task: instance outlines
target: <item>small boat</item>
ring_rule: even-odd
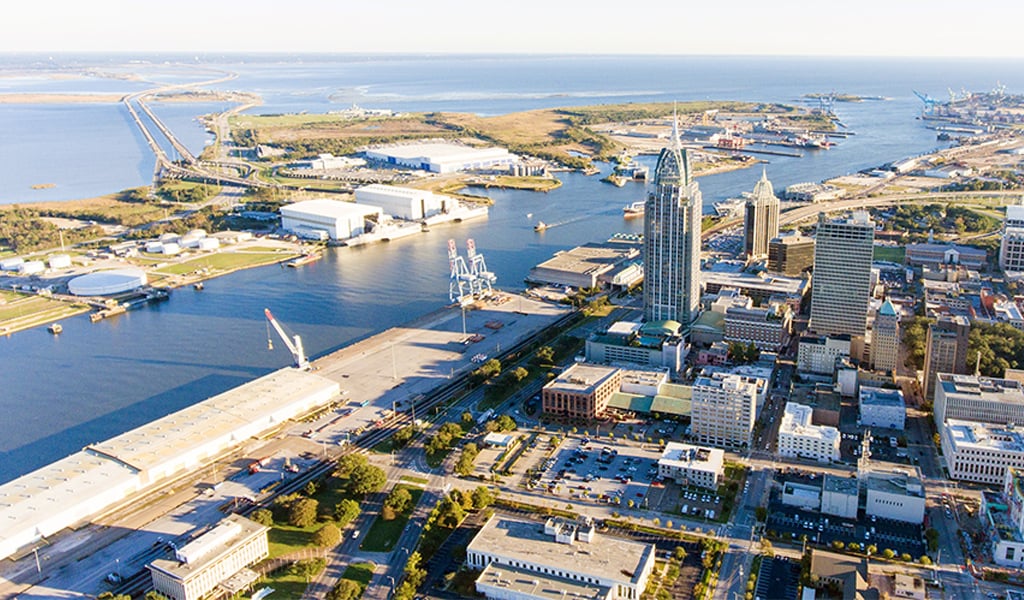
[[[547,229],[548,227],[549,226],[542,221],[538,221],[538,222],[533,229],[537,232],[541,232]]]
[[[201,282],[196,282],[193,286],[196,291],[202,291],[204,288],[204,284]]]
[[[55,335],[60,334],[63,330],[63,326],[58,323],[53,323],[47,327],[49,332]]]
[[[629,204],[623,208],[624,217],[629,218],[640,217],[644,215],[645,211],[645,201],[639,201]]]
[[[323,257],[321,252],[311,252],[299,256],[286,262],[287,266],[296,268],[319,260]],[[421,232],[426,230],[421,224]]]
[[[526,216],[527,219],[532,219],[533,215],[533,213],[528,213]]]

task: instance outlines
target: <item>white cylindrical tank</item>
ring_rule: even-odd
[[[19,273],[26,275],[38,274],[44,272],[45,268],[45,264],[41,261],[28,261],[22,263],[19,268]]]
[[[198,238],[203,238],[208,236],[206,231],[202,229],[196,229],[189,231],[186,235]]]
[[[10,258],[0,261],[0,270],[11,271],[18,271],[23,263],[25,262],[23,258],[17,257],[13,258]]]
[[[151,241],[146,244],[145,249],[146,253],[162,253],[164,247],[163,243],[156,241]]]
[[[198,236],[194,236],[190,233],[183,236],[178,240],[178,245],[183,248],[195,248],[199,246],[199,242],[202,238]]]
[[[94,296],[120,293],[132,290],[145,285],[147,281],[146,273],[139,269],[118,269],[114,270],[101,271],[74,278],[67,283],[70,293],[80,296]]]
[[[176,242],[180,237],[178,234],[170,233],[166,233],[160,236],[159,241],[165,243],[172,242]]]
[[[198,249],[206,251],[215,250],[219,248],[220,244],[218,239],[214,238],[203,238],[198,241]]]
[[[181,248],[178,243],[172,242],[164,243],[163,246],[162,253],[165,255],[175,255],[181,252]]]
[[[50,269],[64,269],[72,267],[72,261],[70,256],[65,254],[59,254],[49,257],[48,261]]]

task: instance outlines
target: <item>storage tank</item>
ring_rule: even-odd
[[[146,242],[145,251],[148,253],[163,253],[163,243],[156,241]]]
[[[26,275],[32,275],[44,272],[45,268],[45,264],[41,261],[28,261],[22,263],[18,269],[21,274]]]
[[[199,236],[195,236],[190,233],[181,237],[177,243],[180,247],[185,248],[196,248],[199,246],[199,242],[202,238]]]
[[[159,241],[165,243],[172,242],[176,242],[181,237],[177,234],[171,233],[166,233],[160,236]]]
[[[71,294],[82,296],[97,296],[115,294],[130,291],[145,285],[147,281],[145,272],[139,269],[114,269],[116,270],[101,271],[74,278],[68,282],[68,287]]]
[[[66,254],[59,254],[49,257],[48,261],[50,269],[64,269],[72,267],[72,261],[70,256]]]
[[[218,249],[220,247],[220,243],[218,239],[214,238],[205,238],[198,240],[198,249],[200,250],[209,251]]]
[[[172,242],[164,243],[163,246],[162,253],[165,255],[175,255],[181,252],[181,248],[178,243]]]
[[[9,271],[18,271],[23,263],[25,262],[23,258],[17,257],[13,258],[10,258],[0,261],[0,270]]]

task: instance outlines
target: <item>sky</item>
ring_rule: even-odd
[[[724,0],[649,0],[645,2],[557,0],[514,0],[508,3],[461,0],[394,0],[357,2],[350,0],[173,0],[161,2],[130,0],[31,0],[11,3],[0,22],[0,52],[67,52],[72,51],[173,52],[506,53],[742,55],[1024,57],[1021,29],[1024,18],[1024,1],[1001,0],[976,3],[960,0]]]

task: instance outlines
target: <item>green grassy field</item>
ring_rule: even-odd
[[[164,266],[155,271],[159,273],[178,275],[182,275],[206,268],[212,271],[225,271],[253,267],[278,262],[298,255],[294,253],[275,252],[271,253],[243,252],[221,252],[200,257],[176,264]]]
[[[303,577],[299,575],[290,573],[288,569],[286,568],[268,576],[261,582],[266,585],[258,585],[257,589],[264,587],[270,587],[274,589],[273,598],[301,598],[303,595],[308,585]],[[252,598],[246,594],[245,598]]]
[[[11,332],[46,324],[79,314],[88,310],[88,306],[83,304],[72,304],[40,296],[19,294],[20,293],[5,291],[0,293],[0,300],[5,301],[0,306],[0,331]]]
[[[873,260],[878,261],[886,261],[903,264],[905,257],[905,247],[879,246],[875,245],[873,251]]]
[[[386,521],[379,515],[365,536],[364,542],[360,545],[361,550],[373,552],[387,552],[393,549],[409,518],[409,514],[401,514],[391,521]],[[395,489],[404,488],[408,490],[412,497],[411,507],[415,507],[423,493],[423,488],[402,484],[398,484]]]
[[[302,550],[313,545],[312,540],[313,535],[323,524],[318,522],[306,528],[300,528],[287,525],[275,524],[268,533],[269,541],[269,553],[268,558],[273,558]]]
[[[343,574],[341,578],[351,580],[359,583],[364,590],[372,579],[375,566],[371,563],[356,563],[348,566]]]

